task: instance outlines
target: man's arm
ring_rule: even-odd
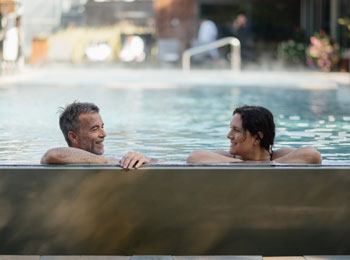
[[[320,153],[313,147],[309,146],[305,146],[307,147],[302,147],[297,149],[293,148],[283,148],[276,151],[273,155],[273,160],[274,162],[283,163],[291,163],[312,164],[321,164],[322,162],[322,157]]]
[[[236,158],[228,157],[230,156],[228,152],[222,151],[209,152],[209,151],[198,150],[196,151],[192,151],[190,155],[187,158],[187,163],[217,163],[238,162],[244,162],[241,160]]]
[[[117,159],[94,154],[81,149],[74,148],[70,147],[62,147],[60,148],[54,148],[47,151],[41,159],[41,164],[110,164],[119,165],[124,168],[128,169],[141,167],[144,163],[151,163],[157,161],[156,159],[146,157],[136,152],[128,152],[121,160]]]
[[[41,159],[41,164],[119,164],[119,160],[114,158],[110,158],[94,154],[81,149],[74,148],[70,147],[62,147],[58,148],[54,148],[49,150],[45,153]]]

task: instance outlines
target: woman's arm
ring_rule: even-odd
[[[291,163],[312,164],[321,164],[322,162],[322,157],[320,153],[313,147],[309,146],[305,146],[307,147],[302,147],[297,149],[293,148],[283,148],[278,150],[274,152],[273,157],[273,161],[280,163]]]
[[[238,162],[244,162],[241,160],[236,158],[232,158],[232,157],[228,152],[222,151],[218,151],[212,152],[201,150],[195,150],[197,151],[192,151],[190,155],[187,158],[187,163],[217,163]],[[227,156],[230,155],[231,157]]]

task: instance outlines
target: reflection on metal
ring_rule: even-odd
[[[126,171],[116,167],[78,166],[52,167],[0,167],[0,253],[7,255],[103,255],[319,255],[350,254],[350,211],[349,203],[350,181],[350,167],[294,167],[252,166],[150,166],[135,170]]]
[[[191,48],[185,51],[184,52],[182,58],[182,66],[184,71],[189,71],[190,69],[190,62],[191,56],[205,52],[222,47],[226,45],[231,45],[231,69],[234,71],[240,71],[241,69],[241,50],[240,42],[237,38],[233,37],[226,37],[211,43],[210,43],[196,47]]]

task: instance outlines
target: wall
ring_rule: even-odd
[[[175,38],[179,40],[180,46],[180,53],[182,53],[185,49],[189,48],[192,40],[196,38],[196,33],[197,29],[196,18],[198,16],[197,5],[197,0],[154,0],[154,6],[156,18],[156,26],[157,34],[158,38]]]

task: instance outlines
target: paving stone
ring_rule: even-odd
[[[21,255],[0,255],[0,260],[40,260],[40,256],[36,256],[28,255],[29,256]]]
[[[262,256],[173,256],[174,260],[261,260],[263,259]]]
[[[263,257],[263,260],[305,260],[305,258],[301,256],[280,256],[276,257]]]
[[[303,257],[307,260],[350,260],[350,255],[331,255],[327,256],[328,255],[324,256],[305,256]]]
[[[128,256],[87,256],[81,255],[83,256],[42,256],[41,255],[40,260],[128,260],[131,258]],[[18,260],[22,260],[22,259],[18,259]],[[23,260],[27,260],[25,259],[23,259]],[[0,260],[2,260],[1,258]]]
[[[135,256],[131,256],[130,260],[173,260],[173,257],[169,255],[133,255]]]

